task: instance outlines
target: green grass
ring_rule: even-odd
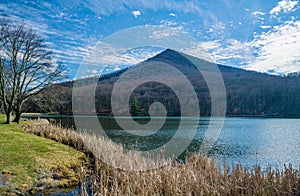
[[[79,150],[89,154],[93,153],[92,160],[92,172],[88,171],[88,179],[83,183],[87,183],[94,195],[300,195],[300,173],[298,167],[293,168],[291,164],[282,170],[267,168],[264,172],[258,164],[252,171],[240,165],[233,165],[229,167],[224,163],[222,168],[217,165],[215,161],[199,153],[190,154],[186,159],[185,163],[179,163],[174,160],[165,160],[162,156],[155,160],[150,160],[146,157],[142,156],[139,152],[125,151],[123,146],[106,139],[100,135],[91,134],[88,132],[80,132],[69,129],[65,129],[60,126],[49,124],[43,120],[37,120],[27,125],[23,126],[24,131],[58,141],[62,143],[70,145]],[[88,195],[83,184],[83,191],[79,194],[84,195]],[[143,167],[145,163],[148,167]],[[85,175],[81,177],[84,179]]]
[[[23,132],[19,126],[15,124],[9,124],[11,125],[4,124],[5,117],[0,114],[0,171],[8,178],[9,182],[7,187],[0,187],[0,195],[5,191],[13,191],[17,190],[23,192],[34,189],[38,184],[42,187],[63,187],[75,185],[78,183],[79,174],[81,166],[86,162],[86,158],[84,154],[70,147],[54,141]],[[21,122],[22,125],[29,122]]]

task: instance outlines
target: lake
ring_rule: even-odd
[[[240,163],[245,166],[251,169],[254,165],[258,164],[265,168],[268,166],[274,167],[283,168],[284,164],[293,164],[294,168],[298,168],[300,164],[300,119],[277,118],[239,117],[226,117],[222,130],[217,140],[212,149],[207,154],[217,161],[221,166],[225,160],[228,165]],[[144,151],[157,148],[163,145],[171,139],[176,133],[180,120],[178,117],[168,117],[166,121],[160,130],[151,135],[145,136],[137,136],[131,133],[138,133],[141,131],[145,132],[154,130],[133,130],[129,133],[121,129],[112,117],[99,117],[98,119],[106,134],[110,139],[117,143],[123,144],[128,149],[136,149]],[[201,117],[199,123],[196,133],[188,148],[188,152],[198,151],[201,145],[205,133],[210,122],[210,117]],[[72,119],[67,117],[60,117],[59,120],[64,127],[74,127],[74,123]],[[183,138],[191,134],[188,128],[190,123],[195,119],[192,118],[183,120],[183,123],[186,127],[184,134],[178,136]],[[80,117],[80,121],[88,125],[92,117]],[[147,123],[150,118],[136,118],[135,120],[141,124]],[[122,116],[119,120],[126,122],[128,118]],[[183,159],[185,152],[179,158]],[[156,122],[161,123],[158,117]],[[214,123],[213,119],[210,123]]]

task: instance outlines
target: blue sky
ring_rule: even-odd
[[[108,36],[125,29],[146,25],[156,25],[169,28],[172,30],[163,32],[165,36],[171,36],[178,31],[186,33],[195,38],[199,44],[199,48],[209,56],[209,60],[222,64],[263,72],[278,74],[300,71],[300,2],[296,0],[273,1],[241,0],[207,0],[203,1],[195,0],[171,0],[167,1],[155,0],[142,0],[138,1],[126,0],[117,0],[113,1],[103,0],[75,0],[71,1],[61,0],[54,0],[50,1],[44,0],[35,1],[31,0],[1,0],[0,5],[0,15],[8,17],[18,21],[23,21],[46,37],[49,47],[55,52],[56,60],[68,66],[70,76],[73,77],[78,67],[82,61],[96,45]],[[118,69],[144,60],[154,55],[163,49],[149,48],[131,51],[126,54],[126,61],[122,60],[113,65],[112,69]]]

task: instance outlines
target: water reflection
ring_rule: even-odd
[[[259,164],[264,167],[269,166],[282,168],[284,164],[291,163],[297,167],[300,165],[300,119],[258,118],[227,117],[220,135],[217,141],[213,147],[207,154],[216,160],[221,165],[225,161],[230,165],[239,163],[249,168],[253,168],[254,165]],[[109,117],[100,117],[99,122],[105,131],[105,134],[113,141],[123,145],[128,149],[135,149],[143,151],[157,148],[163,145],[173,137],[178,127],[180,118],[174,117],[169,117],[160,130],[135,130],[132,127],[131,134],[120,128],[113,118]],[[211,119],[207,117],[201,117],[197,132],[193,140],[188,148],[188,152],[198,151],[200,147],[209,123],[214,123],[218,119]],[[185,118],[183,122],[185,130],[184,134],[179,135],[180,139],[190,136],[189,125],[195,119],[191,118]],[[72,118],[60,118],[60,123],[66,127],[75,127]],[[153,135],[147,136],[138,136],[132,133],[138,133],[142,131],[153,131]],[[146,123],[150,120],[146,118],[136,118],[135,120],[141,124]],[[81,117],[81,120],[88,126],[90,117]],[[121,117],[126,123],[127,117]],[[179,157],[183,159],[185,152]],[[158,117],[156,120],[160,120]]]

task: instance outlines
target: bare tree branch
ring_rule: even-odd
[[[17,122],[18,122],[20,117],[22,104],[29,97],[37,94],[44,88],[63,78],[63,69],[62,65],[55,65],[53,58],[53,53],[47,49],[44,39],[31,29],[26,28],[24,24],[18,24],[10,20],[2,19],[0,22],[0,86],[0,100],[2,103],[7,116],[7,123],[10,123],[10,115],[15,109]]]

